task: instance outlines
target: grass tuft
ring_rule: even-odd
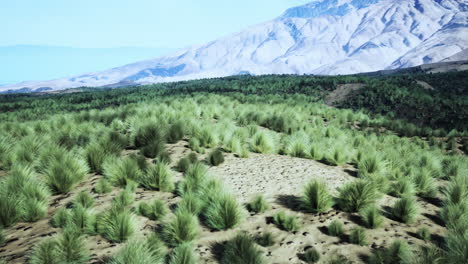
[[[397,263],[404,264],[412,264],[413,254],[409,245],[404,241],[400,240],[396,240],[391,244],[389,248],[376,250],[369,260],[369,264],[393,264]]]
[[[50,161],[49,165],[45,171],[46,181],[52,190],[56,193],[67,193],[71,191],[76,185],[84,179],[89,169],[86,163],[81,158],[74,156],[70,154],[67,154],[58,159],[54,159]]]
[[[170,192],[174,190],[175,186],[173,180],[173,175],[169,167],[169,165],[163,162],[158,162],[154,165],[151,165],[143,176],[142,179],[143,186],[148,189],[153,190],[157,190],[165,192]]]
[[[199,261],[198,260],[195,254],[193,246],[191,243],[183,243],[179,245],[173,250],[171,258],[169,264],[195,264]]]
[[[190,242],[196,239],[200,232],[199,223],[197,217],[190,213],[186,211],[180,210],[175,213],[175,217],[170,223],[165,224],[163,233],[166,241],[172,246],[176,246],[185,242]]]
[[[281,229],[286,231],[293,232],[298,231],[300,227],[297,221],[297,220],[296,216],[292,215],[288,215],[283,211],[280,212],[274,215],[273,219],[275,224]]]
[[[333,198],[330,194],[327,188],[325,183],[315,180],[306,185],[302,199],[303,205],[305,209],[309,211],[314,213],[318,213],[325,212],[329,210],[333,204]]]
[[[94,203],[94,199],[89,192],[83,191],[76,195],[74,200],[73,203],[75,207],[77,206],[81,206],[85,208],[89,208],[93,207]]]
[[[367,181],[360,179],[362,180],[356,180],[352,182],[348,183],[339,189],[338,203],[341,209],[348,212],[356,212],[375,203],[376,199],[378,198],[378,194],[373,184]]]
[[[355,244],[363,246],[368,244],[368,241],[366,231],[364,228],[360,227],[356,227],[352,229],[349,238],[350,236],[350,242]]]
[[[108,180],[103,178],[96,183],[94,190],[94,191],[99,194],[103,194],[108,193],[112,191],[112,186]]]
[[[208,204],[203,214],[207,225],[212,228],[216,230],[225,230],[233,228],[237,226],[241,221],[243,217],[243,213],[241,208],[236,199],[231,195],[221,194],[214,198],[212,202]]]
[[[341,237],[344,233],[344,227],[343,223],[338,220],[334,220],[328,225],[327,230],[328,234],[332,236],[339,237]]]
[[[244,233],[239,233],[241,234],[236,235],[233,239],[229,240],[225,246],[222,258],[221,259],[221,264],[261,264],[266,263],[261,251],[258,249],[253,240],[249,235]]]
[[[168,213],[168,209],[163,201],[159,200],[154,200],[154,201],[150,203],[142,202],[139,204],[138,209],[139,214],[140,214],[150,219],[155,221],[162,220],[167,213]]]
[[[97,231],[104,237],[110,241],[119,243],[127,241],[136,231],[135,218],[131,212],[127,210],[120,211],[114,208],[110,209],[112,210],[107,211],[97,217]]]
[[[430,230],[426,227],[422,227],[417,230],[417,236],[421,239],[425,241],[430,241],[431,239],[431,235]]]
[[[407,224],[413,223],[416,219],[419,213],[419,208],[418,206],[415,198],[411,196],[406,196],[396,201],[392,209],[391,210],[392,216],[396,218],[398,220]]]
[[[383,217],[380,212],[380,211],[377,207],[373,206],[370,206],[360,211],[360,215],[366,227],[373,229],[379,228],[383,223]]]
[[[209,154],[208,159],[209,163],[213,166],[217,166],[223,163],[224,161],[224,156],[222,150],[219,148],[218,148],[214,150]]]
[[[311,249],[307,249],[303,255],[302,254],[301,259],[305,262],[309,264],[317,263],[320,259],[320,253],[314,248],[309,248]]]
[[[268,210],[270,206],[262,194],[255,196],[248,204],[247,206],[249,210],[255,213],[263,213]]]
[[[266,232],[262,234],[255,237],[255,242],[261,246],[264,247],[268,247],[273,246],[276,242],[276,238],[274,234],[270,232]]]

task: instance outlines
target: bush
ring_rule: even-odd
[[[60,264],[60,259],[57,246],[58,246],[56,239],[52,238],[47,238],[43,240],[36,246],[35,246],[30,257],[29,258],[28,263],[31,264]]]
[[[163,244],[152,234],[146,241],[131,241],[122,249],[119,252],[114,258],[109,261],[109,264],[163,264],[166,250]]]
[[[46,181],[52,190],[56,193],[67,193],[73,189],[76,185],[84,179],[89,169],[84,161],[78,157],[67,154],[59,159],[55,159],[50,161],[49,165],[46,169],[45,176]]]
[[[221,264],[261,264],[266,263],[262,255],[262,253],[257,247],[250,236],[244,233],[241,233],[237,235],[226,244],[224,250],[221,260]]]
[[[364,228],[358,227],[356,227],[352,229],[350,235],[350,242],[355,244],[363,246],[368,244],[368,242],[366,232]]]
[[[413,223],[417,217],[419,209],[416,201],[414,197],[408,196],[407,196],[398,200],[394,205],[392,209],[392,216],[396,218],[398,220],[407,224]]]
[[[248,209],[253,212],[258,213],[263,213],[269,209],[269,205],[263,195],[258,195],[254,197],[248,205]]]
[[[217,148],[209,154],[208,158],[209,162],[212,166],[217,166],[224,162],[224,158],[222,150],[219,148]]]
[[[325,158],[328,163],[335,166],[339,166],[343,165],[347,163],[349,158],[348,155],[343,148],[339,147],[335,147],[331,152],[331,153],[326,156]]]
[[[108,193],[112,191],[112,187],[108,180],[107,180],[103,178],[97,182],[95,187],[94,189],[96,193],[101,194]]]
[[[165,134],[165,128],[156,124],[157,123],[147,123],[136,130],[134,137],[134,145],[138,148],[144,147],[154,143],[155,142],[159,142],[164,141],[166,137]]]
[[[305,188],[303,198],[302,196],[303,205],[305,209],[314,213],[319,213],[328,211],[333,204],[333,198],[328,191],[325,183],[315,180],[308,184]]]
[[[262,234],[255,237],[255,242],[261,246],[265,247],[269,247],[274,245],[276,243],[275,240],[276,239],[273,233],[269,232],[266,232]]]
[[[201,212],[203,208],[204,204],[202,200],[196,195],[194,193],[188,192],[189,193],[185,193],[182,197],[182,200],[178,203],[177,208],[177,210],[184,210],[189,212],[195,215],[199,215]]]
[[[47,216],[47,213],[48,205],[46,201],[42,201],[35,199],[26,199],[23,204],[23,209],[22,220],[26,222],[35,222]]]
[[[194,249],[191,243],[183,243],[179,245],[173,250],[173,251],[169,264],[195,264],[198,262],[197,258],[194,253]]]
[[[161,162],[157,162],[156,165],[152,165],[147,169],[146,173],[142,178],[142,182],[145,188],[152,190],[157,190],[165,192],[169,192],[173,191],[175,187],[173,181],[173,175],[170,169],[168,164]]]
[[[414,181],[416,186],[417,194],[423,197],[431,198],[435,197],[437,194],[437,185],[434,179],[430,173],[425,173],[426,170],[423,169],[415,176]]]
[[[358,164],[358,173],[359,177],[365,177],[369,175],[377,174],[381,174],[384,172],[385,168],[385,164],[382,160],[381,161],[375,153],[374,155],[363,158]]]
[[[317,263],[320,259],[320,254],[315,248],[311,248],[307,250],[306,250],[304,254],[303,254],[301,259],[305,262],[308,263]]]
[[[355,180],[355,181],[348,183],[339,189],[338,203],[341,209],[348,212],[356,212],[375,203],[376,199],[378,198],[378,194],[375,189],[373,185],[369,182],[364,180]]]
[[[294,232],[299,230],[299,225],[295,216],[291,215],[286,215],[286,213],[282,211],[276,214],[275,214],[273,219],[275,224],[281,229],[287,231]]]
[[[422,227],[420,228],[419,228],[417,232],[417,236],[421,239],[425,241],[429,241],[431,238],[431,234],[428,228],[426,227]]]
[[[81,233],[77,229],[71,228],[65,228],[62,233],[57,240],[57,250],[60,261],[57,263],[70,263],[83,264],[87,263],[90,259],[89,253],[87,247],[86,249],[85,242]]]
[[[170,156],[166,149],[165,143],[163,142],[153,142],[146,146],[141,149],[141,152],[145,157],[150,158],[156,159],[163,162],[169,163],[170,161]]]
[[[404,264],[411,264],[413,256],[411,249],[405,241],[397,240],[391,244],[389,248],[376,250],[369,260],[369,264],[393,264],[397,263]]]
[[[446,227],[450,229],[457,230],[462,229],[466,227],[466,223],[468,223],[468,204],[465,202],[464,202],[456,204],[452,203],[446,203],[440,212],[440,215],[445,224]]]
[[[154,200],[153,202],[149,204],[144,202],[139,203],[138,211],[140,214],[150,219],[151,220],[157,221],[163,219],[163,218],[168,212],[168,210],[166,206],[163,201],[159,200]]]
[[[343,223],[338,220],[333,220],[328,226],[327,231],[329,235],[337,237],[341,237],[344,233],[344,228]]]
[[[175,143],[180,140],[184,137],[185,129],[184,125],[181,121],[177,121],[179,122],[176,122],[169,127],[167,134],[167,139],[168,143]]]
[[[114,208],[100,215],[97,219],[97,229],[100,234],[104,237],[110,241],[120,243],[128,240],[134,233],[136,229],[135,219],[133,214],[127,210],[120,211]]]
[[[369,206],[361,211],[360,214],[362,219],[366,226],[366,227],[371,228],[373,229],[378,228],[383,224],[383,218],[378,208],[374,206]]]
[[[274,148],[273,141],[270,135],[264,132],[257,132],[259,133],[255,134],[251,146],[252,151],[258,153],[266,154],[270,153],[274,151]]]
[[[182,210],[175,213],[175,217],[172,222],[168,223],[164,226],[164,230],[163,233],[166,240],[170,245],[175,246],[185,242],[190,242],[197,238],[200,231],[199,226],[198,218],[189,212],[183,211]]]
[[[94,199],[88,192],[84,191],[82,191],[76,195],[73,203],[75,207],[77,206],[81,206],[85,208],[91,208],[94,204]]]
[[[112,207],[118,210],[122,210],[128,207],[134,202],[135,198],[135,196],[133,192],[129,189],[126,189],[122,191],[112,200]]]
[[[191,152],[190,154],[183,158],[179,160],[178,164],[177,165],[177,170],[183,173],[185,173],[191,165],[198,162],[198,158],[196,154],[197,153]]]
[[[142,172],[139,167],[137,162],[133,159],[127,158],[120,158],[118,159],[112,158],[107,160],[104,164],[104,175],[115,185],[119,187],[125,187],[133,182],[140,182],[142,176]]]
[[[230,229],[236,226],[241,222],[242,218],[242,212],[241,208],[236,200],[232,195],[221,194],[214,198],[212,202],[208,204],[203,214],[206,220],[206,224],[210,227],[216,230],[225,230]]]
[[[396,182],[392,184],[391,190],[391,194],[397,197],[401,197],[415,194],[415,188],[413,183],[411,179],[405,178],[401,178],[396,181]]]
[[[103,169],[102,166],[108,154],[105,150],[105,149],[102,145],[97,143],[95,143],[88,145],[88,146],[85,150],[85,154],[86,160],[89,166],[91,171],[97,173],[102,173]]]
[[[72,216],[70,210],[67,209],[62,207],[63,208],[59,208],[54,215],[51,220],[51,225],[54,227],[59,228],[63,228],[67,226],[72,220]]]

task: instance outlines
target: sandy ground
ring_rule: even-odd
[[[310,160],[277,155],[262,155],[252,153],[249,158],[243,159],[227,153],[225,163],[209,169],[211,175],[220,179],[224,184],[238,199],[240,203],[245,203],[256,194],[263,194],[271,204],[271,209],[263,214],[254,215],[245,211],[245,219],[241,225],[234,230],[214,232],[202,226],[202,233],[195,243],[196,251],[199,256],[199,263],[218,263],[220,245],[241,230],[256,235],[268,231],[274,233],[277,242],[274,246],[262,249],[269,263],[287,264],[303,263],[298,256],[310,247],[314,247],[322,254],[321,263],[333,254],[343,254],[355,263],[362,263],[373,249],[388,245],[395,239],[405,239],[411,244],[419,244],[426,243],[414,237],[418,228],[426,226],[431,229],[435,239],[440,239],[445,231],[436,218],[438,207],[421,199],[422,215],[415,224],[407,225],[385,218],[384,226],[375,230],[368,230],[369,246],[361,246],[350,244],[347,238],[341,239],[327,235],[326,226],[335,219],[341,220],[345,225],[346,230],[361,224],[358,216],[333,209],[326,213],[318,214],[305,213],[298,209],[297,202],[306,183],[313,179],[320,179],[325,181],[334,194],[336,188],[354,179],[351,166],[335,167]],[[75,194],[85,189],[91,190],[101,175],[89,175],[88,179],[82,183],[72,192],[66,195],[53,196],[47,218],[35,223],[19,223],[5,230],[7,242],[0,250],[0,256],[10,263],[24,263],[31,250],[41,239],[55,234],[60,230],[50,227],[49,222],[57,208],[68,205]],[[86,238],[92,257],[91,263],[104,263],[105,259],[117,252],[124,244],[110,243],[100,236],[90,236]],[[270,221],[274,214],[282,210],[297,216],[301,227],[300,231],[292,233],[280,230]],[[169,205],[174,204],[180,199],[171,193],[154,192],[137,189],[135,205],[142,200],[162,199]],[[138,230],[136,236],[143,236],[158,229],[160,223],[138,216]],[[169,146],[173,167],[181,157],[190,152],[185,141]],[[93,194],[96,201],[94,211],[99,212],[108,208],[110,200],[120,191],[116,188],[111,193],[103,195]],[[385,195],[380,201],[383,208],[392,205],[395,198]],[[178,181],[183,177],[180,173],[174,172]],[[127,155],[133,151],[125,151]]]

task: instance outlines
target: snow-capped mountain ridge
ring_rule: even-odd
[[[215,77],[242,74],[281,74],[348,74],[414,66],[422,64],[438,62],[457,54],[465,54],[468,47],[468,0],[319,0],[300,6],[291,8],[275,19],[252,27],[244,31],[201,45],[191,47],[160,58],[143,61],[115,68],[105,71],[51,81],[26,83],[0,87],[0,91],[9,89],[50,87],[54,89],[59,89],[86,86],[101,86],[119,83],[141,84]]]

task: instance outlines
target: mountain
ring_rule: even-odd
[[[175,81],[243,74],[267,74],[274,73],[331,75],[336,74],[349,74],[410,67],[423,64],[440,62],[463,51],[468,48],[468,0],[320,0],[286,10],[283,14],[274,20],[257,25],[238,33],[201,45],[188,48],[160,58],[143,61],[104,71],[90,73],[73,77],[41,82],[26,82],[0,87],[0,91],[19,89],[50,89],[54,90],[84,86],[113,86]]]

